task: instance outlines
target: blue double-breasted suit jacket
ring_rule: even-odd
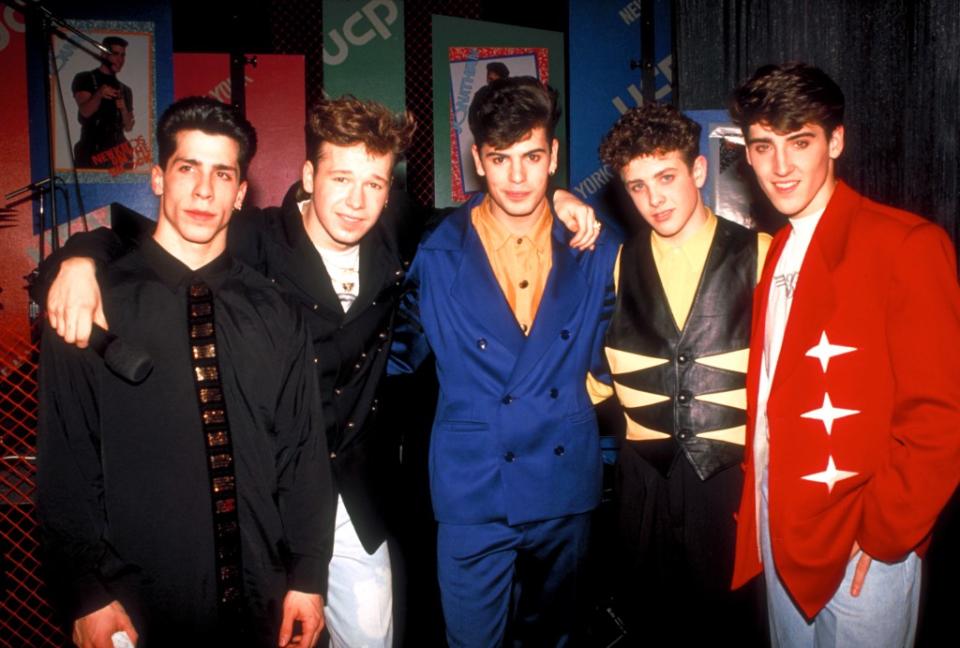
[[[419,248],[410,271],[390,360],[392,372],[412,371],[432,350],[435,355],[440,391],[430,447],[430,482],[436,520],[446,524],[477,524],[501,520],[513,525],[587,512],[598,504],[601,490],[601,460],[596,418],[584,384],[588,372],[603,373],[602,340],[615,300],[612,279],[618,241],[604,231],[594,251],[580,252],[568,248],[566,228],[555,218],[552,230],[553,263],[530,335],[524,336],[499,286],[469,215],[473,201],[448,216]]]

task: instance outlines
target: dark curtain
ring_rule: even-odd
[[[795,60],[807,61],[824,69],[839,83],[846,96],[846,145],[837,174],[865,196],[917,213],[942,225],[956,242],[960,239],[960,165],[958,125],[960,121],[960,1],[951,0],[673,0],[678,103],[681,110],[725,107],[730,90],[762,64]]]

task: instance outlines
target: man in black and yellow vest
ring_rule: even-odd
[[[616,267],[617,304],[604,344],[614,386],[589,381],[596,402],[616,394],[626,415],[626,439],[620,450],[616,469],[617,533],[623,568],[618,570],[614,589],[631,645],[702,639],[731,639],[746,646],[763,637],[758,621],[763,615],[754,591],[730,593],[735,537],[735,516],[743,479],[742,463],[746,418],[745,387],[753,290],[771,238],[714,215],[703,203],[699,190],[706,180],[707,162],[699,153],[700,126],[671,106],[648,104],[625,113],[605,137],[600,148],[601,159],[620,176],[635,207],[648,226],[623,245]]]

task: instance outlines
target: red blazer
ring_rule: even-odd
[[[788,591],[810,619],[831,599],[841,582],[854,540],[873,558],[890,562],[902,560],[911,551],[925,551],[933,523],[960,480],[960,292],[954,248],[941,228],[917,216],[869,201],[839,182],[818,225],[802,265],[767,406],[769,429],[769,515],[775,567]],[[789,234],[789,225],[775,236],[754,300],[753,327],[748,380],[748,427],[744,490],[739,515],[733,587],[739,587],[761,571],[756,514],[757,489],[754,454],[757,401],[768,296],[772,275]],[[838,408],[828,434],[825,409]]]

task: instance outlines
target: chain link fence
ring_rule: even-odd
[[[54,612],[46,600],[40,570],[34,505],[36,434],[38,403],[37,370],[39,353],[37,344],[5,331],[0,339],[0,451],[2,455],[0,466],[0,573],[2,577],[2,592],[0,602],[0,646],[13,648],[69,645],[66,637],[54,618]]]

